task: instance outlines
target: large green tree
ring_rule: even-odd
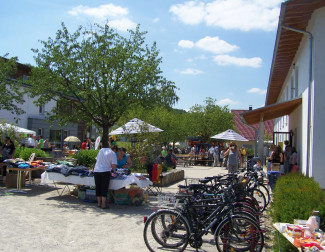
[[[200,136],[204,141],[209,142],[211,141],[211,136],[215,135],[224,131],[228,129],[234,129],[235,126],[233,118],[233,114],[231,114],[227,106],[222,107],[216,104],[216,100],[208,97],[205,101],[205,105],[196,105],[190,108],[189,114],[190,118],[188,121],[188,128],[191,136]]]
[[[0,110],[6,110],[10,112],[18,118],[16,118],[18,121],[19,115],[25,113],[21,106],[24,102],[23,95],[24,93],[21,86],[22,82],[22,78],[18,76],[18,66],[17,59],[18,58],[14,57],[7,59],[8,54],[3,57],[0,57],[0,88],[1,92],[0,99]]]
[[[55,38],[50,38],[46,41],[41,41],[44,47],[40,50],[34,49],[37,66],[33,69],[31,83],[32,87],[31,91],[33,97],[38,97],[37,104],[43,104],[50,100],[57,100],[59,105],[51,111],[50,119],[65,122],[85,121],[94,124],[103,129],[103,146],[107,146],[108,134],[109,130],[129,108],[139,105],[146,107],[156,104],[164,106],[172,106],[178,99],[175,93],[176,87],[173,82],[167,80],[162,76],[162,72],[159,66],[162,61],[155,43],[149,47],[145,42],[145,32],[140,31],[139,26],[134,30],[130,30],[127,37],[122,36],[108,26],[101,26],[97,24],[88,29],[81,26],[74,33],[70,33],[62,22],[62,28],[58,30]]]

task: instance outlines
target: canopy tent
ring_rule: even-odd
[[[131,120],[124,125],[116,129],[109,133],[109,135],[113,135],[132,134],[144,133],[153,132],[160,132],[164,131],[158,128],[139,119],[135,118]]]
[[[5,124],[0,124],[0,128],[1,130],[12,129],[19,134],[27,134],[31,135],[36,136],[36,132],[32,130],[27,129],[13,125],[8,123],[3,123]]]
[[[211,137],[211,138],[227,140],[238,141],[250,141],[234,131],[230,129],[229,129],[225,131],[216,135]]]

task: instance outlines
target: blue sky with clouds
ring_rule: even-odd
[[[204,100],[208,97],[215,99],[220,106],[229,105],[229,109],[248,109],[249,104],[256,108],[264,105],[274,47],[281,0],[204,0],[198,1],[159,0],[43,0],[16,0],[12,1],[2,1],[0,11],[0,19],[2,35],[0,39],[0,56],[8,52],[10,57],[17,56],[20,63],[27,63],[35,65],[31,48],[41,48],[40,40],[46,40],[50,37],[55,37],[56,31],[60,28],[63,21],[70,31],[74,32],[79,25],[87,26],[96,22],[102,24],[108,22],[111,27],[117,29],[121,35],[127,35],[126,31],[133,28],[139,23],[141,31],[148,31],[146,41],[149,45],[155,41],[163,59],[161,66],[166,78],[174,82],[179,89],[177,93],[180,99],[174,108],[187,109],[197,104],[204,104]]]

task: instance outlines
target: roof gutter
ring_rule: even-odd
[[[307,31],[294,28],[283,25],[281,20],[281,27],[285,29],[289,30],[309,36],[309,76],[308,97],[308,109],[307,130],[307,142],[306,163],[306,175],[309,176],[310,166],[309,168],[310,158],[310,152],[311,146],[310,142],[311,126],[311,106],[312,90],[312,86],[313,78],[312,80],[313,66],[312,64],[313,60],[313,54],[312,56],[313,48],[313,34]]]

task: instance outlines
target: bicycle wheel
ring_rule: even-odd
[[[266,186],[262,184],[260,184],[259,186],[258,184],[258,189],[262,192],[263,192],[264,195],[266,199],[266,205],[267,207],[270,201],[270,197],[271,199],[270,193]]]
[[[264,244],[264,236],[260,228],[257,223],[253,220],[249,218],[242,216],[233,216],[223,220],[219,225],[216,230],[214,236],[217,248],[219,252],[232,251],[250,251],[259,252],[263,250]]]
[[[257,201],[261,209],[261,213],[262,212],[265,210],[267,203],[267,201],[265,197],[263,192],[262,192],[258,189],[255,188],[251,190],[251,194]]]
[[[190,229],[186,218],[176,211],[165,209],[167,210],[160,210],[157,212],[152,214],[147,220],[145,224],[144,231],[144,240],[147,247],[150,251],[164,250],[173,251],[184,251],[188,243],[188,239],[190,236]]]

